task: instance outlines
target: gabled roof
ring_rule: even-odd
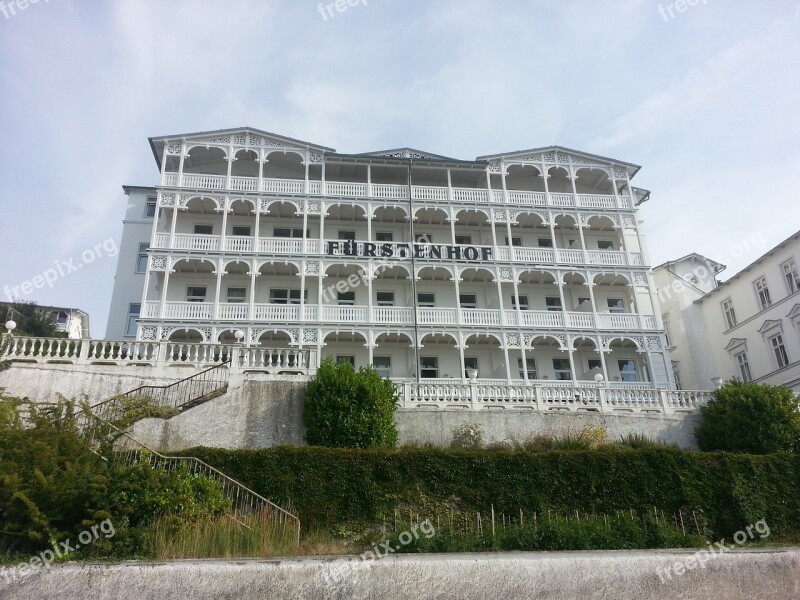
[[[619,165],[629,167],[633,169],[632,177],[642,166],[631,163],[589,153],[557,145],[550,146],[523,150],[517,150],[489,155],[479,156],[476,160],[489,160],[513,157],[530,154],[539,154],[545,152],[551,152],[560,151],[565,153],[588,158],[609,164]]]
[[[722,272],[726,267],[726,266],[698,253],[691,253],[689,254],[677,259],[663,263],[653,268],[656,269],[682,263],[692,259],[709,264],[713,269],[715,274]]]
[[[186,133],[152,137],[148,138],[154,157],[160,169],[161,165],[159,147],[163,148],[163,143],[168,140],[179,139],[189,139],[201,137],[230,135],[236,133],[247,132],[266,137],[292,145],[301,146],[320,151],[331,152],[335,152],[335,149],[277,134],[251,127],[245,126],[244,127],[232,128],[207,131]]]
[[[406,158],[448,161],[465,162],[461,159],[457,159],[420,150],[408,147],[403,147],[394,149],[377,151],[356,154],[353,156],[370,156],[381,157]]]

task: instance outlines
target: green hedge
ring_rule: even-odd
[[[497,512],[509,513],[578,510],[597,514],[612,513],[620,509],[651,510],[655,507],[667,514],[696,510],[716,538],[728,536],[763,518],[775,532],[786,535],[800,533],[800,456],[786,454],[758,456],[734,454],[686,452],[668,448],[545,453],[424,449],[368,450],[282,447],[262,450],[229,450],[196,448],[189,453],[215,466],[273,501],[293,503],[306,527],[339,525],[346,522],[378,523],[394,514],[396,508],[415,511],[423,518],[456,510],[485,512],[493,504]]]

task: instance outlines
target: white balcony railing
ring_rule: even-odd
[[[162,175],[162,185],[170,187],[183,187],[207,190],[229,190],[239,192],[260,192],[280,194],[303,194],[361,198],[367,197],[389,199],[408,199],[408,186],[400,184],[369,184],[362,182],[309,181],[297,179],[263,178],[259,186],[259,179],[254,177],[230,176],[230,184],[226,175],[184,173],[179,177],[178,173],[170,172]],[[484,188],[465,188],[438,186],[412,186],[412,199],[437,202],[480,203],[490,202],[517,205],[617,209],[629,209],[633,206],[629,196],[602,195],[598,194],[548,193],[541,191],[503,190],[488,190]]]
[[[147,301],[142,308],[140,318],[188,320],[248,320],[281,322],[316,321],[319,314],[323,322],[408,325],[414,322],[413,308],[407,307],[381,307],[355,306],[323,305],[321,314],[316,304],[306,304],[301,311],[301,306],[266,303],[253,304],[252,318],[248,303],[219,303],[214,317],[214,302],[165,302],[163,318],[159,314],[160,301]],[[417,308],[417,323],[424,325],[509,326],[518,326],[536,328],[557,328],[617,330],[657,330],[657,321],[654,315],[639,315],[635,313],[598,313],[596,322],[594,313],[539,310],[529,310],[461,309],[461,320],[459,324],[457,308]]]

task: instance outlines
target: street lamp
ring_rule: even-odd
[[[238,329],[234,332],[234,336],[236,339],[237,343],[241,344],[245,334],[242,330]]]
[[[17,325],[15,321],[11,320],[8,320],[5,324],[5,326],[9,334],[15,329]]]

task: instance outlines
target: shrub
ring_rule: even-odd
[[[454,430],[450,447],[454,449],[477,449],[482,447],[483,431],[480,425],[464,422],[459,427]]]
[[[316,375],[309,383],[306,390],[304,413],[304,421],[306,428],[306,441],[311,445],[346,448],[393,447],[398,439],[394,421],[394,415],[399,399],[393,384],[390,380],[380,377],[373,368],[365,368],[355,371],[351,364],[344,362],[337,363],[329,357],[322,362]]]
[[[786,451],[797,451],[800,447],[800,412],[792,391],[787,388],[731,380],[716,391],[713,399],[701,409],[703,420],[695,433],[701,450],[712,451],[716,450],[762,454]]]

